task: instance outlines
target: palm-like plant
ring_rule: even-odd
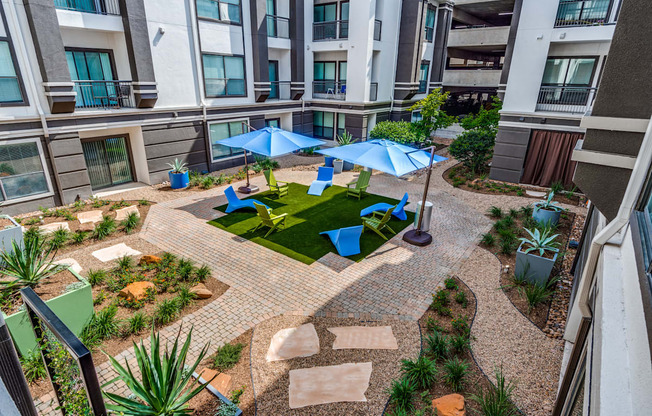
[[[341,135],[337,135],[337,142],[338,146],[343,146],[351,144],[355,142],[355,140],[353,136],[350,132],[346,131]]]
[[[134,350],[138,366],[141,374],[140,379],[133,373],[127,362],[124,368],[114,357],[108,356],[113,367],[118,373],[118,378],[123,381],[135,396],[137,400],[132,399],[104,391],[105,396],[116,404],[107,404],[107,409],[127,415],[177,416],[188,415],[192,413],[187,404],[190,400],[205,388],[213,379],[202,385],[196,380],[192,381],[192,375],[205,356],[209,345],[205,345],[193,365],[186,369],[185,365],[191,341],[192,328],[180,350],[179,347],[180,329],[174,342],[172,350],[168,351],[167,345],[162,355],[159,335],[152,331],[150,349],[149,354],[141,339],[140,347],[134,341]]]
[[[538,229],[532,230],[526,228],[525,231],[530,235],[530,239],[524,237],[519,240],[527,246],[524,251],[525,255],[533,251],[538,251],[540,256],[544,256],[545,251],[556,252],[559,245],[555,240],[560,234],[550,235],[551,231],[549,229],[545,229],[542,231]]]
[[[66,264],[57,264],[52,261],[57,249],[49,245],[40,237],[26,238],[22,245],[12,240],[12,250],[8,250],[0,252],[0,261],[3,267],[0,270],[0,275],[8,279],[0,281],[0,287],[19,289],[25,287],[34,287],[38,285],[40,281],[68,268]]]
[[[186,172],[187,168],[187,163],[185,163],[181,161],[177,158],[176,157],[173,163],[167,163],[167,164],[171,169],[172,173],[182,173]]]
[[[540,209],[544,209],[544,210],[560,212],[564,210],[557,202],[553,202],[553,199],[556,192],[552,191],[548,194],[547,198],[539,202],[535,203],[535,211],[538,211]]]

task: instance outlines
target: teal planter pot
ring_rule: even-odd
[[[558,256],[557,252],[552,259],[546,258],[533,254],[534,251],[526,254],[522,249],[523,243],[519,247],[516,254],[515,275],[524,275],[527,281],[533,284],[545,285],[549,278]]]
[[[350,162],[344,161],[343,164],[343,171],[349,171],[353,170],[354,166],[354,164]]]
[[[169,175],[170,185],[172,189],[182,189],[188,187],[189,183],[189,173],[188,171],[181,173],[173,173],[172,171],[168,171]]]
[[[90,284],[84,279],[70,268],[69,271],[81,282],[85,284],[81,287],[46,301],[45,302],[52,310],[75,335],[79,335],[84,327],[89,321],[94,311],[93,306],[92,290]],[[18,350],[21,354],[25,354],[29,351],[37,347],[37,343],[34,334],[29,318],[24,309],[9,316],[3,315],[15,344]]]
[[[0,250],[11,252],[13,251],[13,247],[12,242],[15,241],[21,247],[23,243],[23,228],[11,217],[7,215],[0,215],[0,219],[1,218],[7,219],[13,223],[13,225],[0,230]]]
[[[558,224],[560,218],[561,212],[559,211],[542,209],[536,209],[536,205],[532,215],[535,220],[541,224],[545,225],[554,226]]]

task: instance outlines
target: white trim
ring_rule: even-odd
[[[578,162],[612,167],[626,169],[633,169],[636,161],[636,157],[620,155],[609,153],[579,149],[574,149],[570,160]]]
[[[585,133],[585,129],[580,127],[563,125],[532,123],[517,122],[499,121],[499,127],[507,127],[524,128],[540,130],[546,130],[563,131],[572,132]]]
[[[41,143],[41,139],[37,137],[35,138],[13,139],[0,141],[0,146],[24,143],[36,143],[43,170],[43,173],[45,177],[48,191],[43,193],[7,200],[0,202],[0,206],[6,206],[42,198],[53,196],[54,194],[50,177],[50,174],[48,170],[47,164]]]
[[[159,91],[157,89],[151,90],[135,90],[134,88],[133,93],[136,94],[151,94],[156,93],[157,95]]]
[[[249,126],[250,119],[247,117],[244,118],[226,119],[221,120],[207,121],[207,135],[209,144],[210,162],[211,164],[218,163],[222,161],[235,159],[241,157],[243,157],[244,153],[227,157],[225,157],[215,160],[213,156],[212,141],[210,135],[210,129],[211,125],[216,124],[222,124],[234,122],[238,122],[238,121],[247,123]],[[247,155],[247,156],[251,155],[251,152],[244,151]]]
[[[59,92],[55,92],[47,91],[43,93],[45,94],[43,95],[50,96],[63,96],[70,97],[74,96],[75,97],[77,96],[77,92],[73,91]]]
[[[516,117],[523,117],[546,118],[564,119],[571,120],[580,120],[585,114],[575,113],[577,114],[569,113],[545,112],[541,111],[531,112],[525,112],[509,111],[501,110],[499,113],[502,115]]]
[[[74,87],[75,84],[72,82],[43,82],[42,85],[48,87]]]
[[[135,81],[137,82],[131,82],[132,85],[136,85],[151,86],[157,86],[158,84],[158,82],[141,82]]]
[[[646,132],[650,120],[644,119],[625,118],[613,117],[587,116],[582,118],[580,126],[587,129],[628,132],[641,133]]]

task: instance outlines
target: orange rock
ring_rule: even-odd
[[[204,284],[200,283],[190,288],[190,292],[195,294],[196,295],[198,299],[207,299],[211,297],[212,297],[213,293],[209,290],[208,290]]]
[[[132,283],[127,286],[119,292],[118,296],[125,298],[129,300],[140,300],[145,298],[147,289],[151,288],[155,290],[155,286],[152,282],[146,281],[141,281]]]
[[[145,255],[143,256],[142,256],[139,262],[139,265],[148,264],[159,264],[162,260],[160,257],[151,255]]]
[[[458,394],[451,394],[439,398],[432,401],[432,406],[438,416],[466,416],[465,405],[465,400],[463,396]]]
[[[209,384],[223,395],[226,396],[229,394],[231,385],[231,376],[223,373],[219,373],[211,369],[205,368],[199,372],[199,376],[207,382],[212,379],[213,379]]]

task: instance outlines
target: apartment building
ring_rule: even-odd
[[[649,24],[649,2],[642,0],[624,0],[600,83],[591,113],[581,118],[580,127],[587,130],[571,159],[577,163],[574,181],[590,199],[591,204],[573,268],[574,280],[565,338],[567,345],[558,397],[553,416],[614,414],[631,416],[648,415],[652,406],[652,397],[649,393],[652,377],[652,180],[652,101],[634,98],[652,88],[649,71],[652,61],[652,28]]]
[[[579,124],[583,116],[591,111],[614,33],[621,6],[622,0],[568,0],[528,1],[516,0],[514,11],[518,11],[518,26],[515,33],[509,72],[507,79],[503,108],[490,175],[492,179],[543,186],[559,181],[571,187],[576,164],[571,159],[572,151],[583,138],[586,129]]]
[[[345,130],[363,138],[378,120],[410,120],[409,107],[432,89],[441,85],[452,4],[446,1],[418,0],[306,0],[191,0],[168,2],[157,0],[1,0],[0,48],[2,67],[0,95],[0,191],[3,211],[8,214],[72,202],[100,191],[132,183],[155,184],[167,179],[167,163],[178,157],[196,171],[212,171],[243,164],[243,152],[220,145],[218,141],[251,129],[271,125],[331,141]]]

